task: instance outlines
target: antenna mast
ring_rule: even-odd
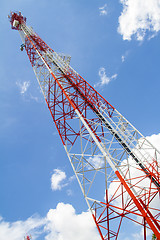
[[[133,222],[142,226],[144,230],[143,239],[147,239],[146,229],[151,229],[159,240],[160,238],[160,210],[159,206],[160,186],[160,152],[123,116],[106,100],[69,65],[70,61],[70,57],[58,54],[47,45],[31,28],[26,25],[26,18],[19,12],[11,12],[9,17],[12,29],[18,30],[21,36],[22,40],[21,50],[25,48],[48,107],[55,124],[65,150],[89,208],[91,212],[100,236],[102,240],[118,239],[120,230],[124,223]]]

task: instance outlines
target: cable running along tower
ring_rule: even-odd
[[[100,236],[101,240],[116,240],[123,230],[124,224],[134,223],[143,227],[143,239],[147,240],[147,229],[151,230],[156,236],[160,240],[160,204],[159,200],[160,196],[160,152],[126,119],[70,66],[70,58],[62,54],[58,54],[47,45],[31,28],[26,25],[26,18],[19,12],[12,12],[9,16],[12,29],[18,30],[23,42],[21,49],[25,48],[33,69],[58,132],[65,150],[92,215]]]

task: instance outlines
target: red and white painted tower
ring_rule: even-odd
[[[158,239],[160,239],[160,204],[159,200],[160,196],[160,152],[126,119],[70,66],[70,57],[58,54],[47,45],[31,28],[26,25],[26,20],[20,12],[12,12],[9,17],[12,29],[18,30],[21,36],[23,42],[21,49],[25,48],[30,61],[44,96],[46,102],[59,134],[63,145],[92,215],[102,240],[118,239],[121,228],[130,221],[142,226],[144,230],[143,239],[147,240],[147,235],[146,230],[149,229],[153,231]]]

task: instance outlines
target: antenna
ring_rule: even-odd
[[[100,236],[102,240],[118,239],[120,231],[125,224],[139,224],[144,230],[143,239],[146,240],[146,230],[151,229],[159,240],[160,238],[160,205],[154,203],[159,201],[160,193],[160,153],[138,130],[103,97],[82,77],[69,65],[70,61],[70,57],[58,54],[47,45],[34,31],[34,30],[26,25],[26,18],[22,16],[21,12],[12,12],[9,16],[11,24],[11,28],[19,31],[23,44],[29,59],[44,96],[47,105],[54,122],[67,155],[81,189],[92,215]]]

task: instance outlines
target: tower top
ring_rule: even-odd
[[[11,28],[16,30],[20,30],[20,28],[21,24],[26,22],[26,17],[23,17],[23,16],[20,11],[18,13],[18,11],[16,12],[10,12],[10,15],[8,15],[9,20],[10,18]]]

